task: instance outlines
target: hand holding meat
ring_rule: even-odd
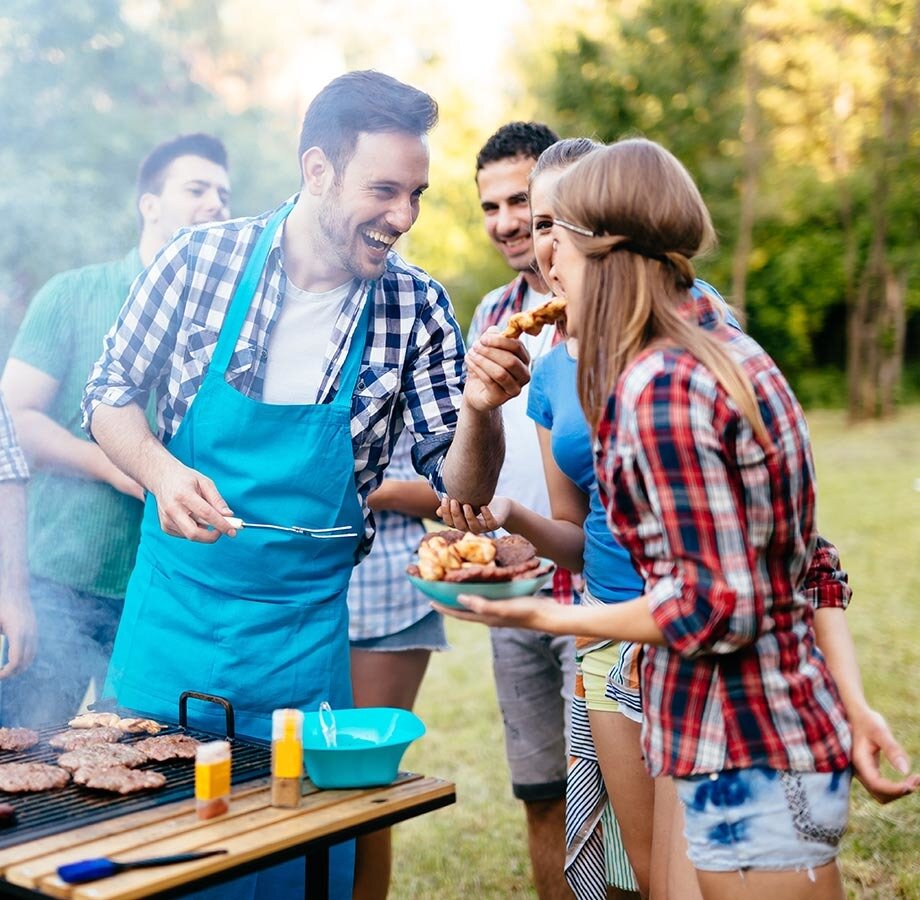
[[[493,327],[484,332],[467,353],[465,360],[467,367],[467,380],[463,395],[466,403],[480,412],[486,412],[497,408],[512,398],[518,396],[525,385],[530,381],[529,354],[520,342],[504,336],[498,329]]]

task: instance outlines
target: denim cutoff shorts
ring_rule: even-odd
[[[674,779],[678,795],[685,808],[685,830],[689,857],[695,868],[705,871],[772,870],[796,870],[817,868],[834,860],[847,825],[851,775],[849,770],[831,773],[791,772],[755,767]]]
[[[360,650],[386,652],[393,652],[418,649],[438,652],[451,649],[447,639],[442,615],[433,610],[414,624],[398,632],[380,637],[350,641],[350,648]]]

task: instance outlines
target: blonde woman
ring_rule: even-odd
[[[815,640],[805,580],[818,540],[814,514],[814,471],[805,419],[786,381],[757,342],[724,324],[720,307],[689,295],[694,276],[691,259],[711,245],[713,233],[707,210],[689,175],[672,155],[652,142],[631,139],[596,151],[570,168],[556,184],[553,277],[568,301],[568,332],[579,338],[578,391],[583,409],[600,447],[597,471],[611,526],[645,580],[645,594],[633,600],[600,606],[553,608],[531,599],[489,604],[470,598],[471,616],[492,625],[511,624],[642,643],[643,750],[651,776],[672,775],[686,807],[689,853],[706,900],[737,897],[741,872],[748,897],[843,898],[843,891],[835,861],[848,810],[850,737],[842,705]]]

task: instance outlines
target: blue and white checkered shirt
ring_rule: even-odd
[[[352,403],[351,433],[355,457],[355,481],[362,504],[381,480],[397,437],[406,426],[413,435],[412,464],[442,492],[441,467],[456,426],[462,390],[464,346],[448,295],[439,282],[390,251],[383,276],[353,292],[336,322],[326,353],[318,402],[328,402],[334,394],[360,308],[358,301],[368,289],[374,305],[359,378]],[[132,401],[144,406],[151,391],[155,393],[158,435],[166,446],[194,401],[211,360],[225,315],[250,253],[274,210],[255,217],[211,224],[180,232],[133,284],[127,301],[104,341],[103,354],[94,366],[84,397],[84,427],[88,432],[92,415],[99,405],[123,406]],[[278,321],[285,285],[279,228],[228,369],[228,383],[247,396],[261,400],[273,326]],[[366,553],[373,535],[372,520],[365,503]]]
[[[406,576],[406,569],[415,556],[419,544],[426,531],[423,521],[394,511],[384,510],[376,513],[377,535],[372,551],[353,571],[348,591],[349,623],[349,639],[355,641],[383,637],[400,632],[419,621],[431,611],[430,599],[415,588]],[[387,479],[410,481],[418,478],[412,467],[410,455],[411,442],[405,433],[397,443],[385,475]]]
[[[30,476],[25,459],[17,440],[11,417],[3,399],[2,393],[0,393],[0,482],[13,480],[24,481]]]

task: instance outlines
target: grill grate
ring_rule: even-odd
[[[16,844],[194,796],[194,759],[173,759],[162,762],[148,762],[141,768],[160,772],[166,776],[167,782],[163,788],[125,795],[91,789],[70,782],[65,788],[43,792],[12,793],[0,791],[0,802],[9,803],[16,809],[16,825],[0,830],[0,849]],[[232,784],[238,784],[270,774],[270,745],[253,740],[235,737],[230,739],[232,748]],[[40,729],[40,742],[29,750],[17,752],[0,751],[0,763],[29,762],[55,763],[60,752],[48,746],[47,739],[69,727],[65,725]],[[227,738],[222,736],[172,724],[157,734],[185,734],[203,742]],[[125,735],[121,743],[132,743],[150,736],[146,734]]]

